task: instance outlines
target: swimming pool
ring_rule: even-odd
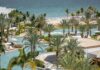
[[[63,29],[57,29],[51,32],[51,35],[63,35]],[[93,28],[91,29],[91,35],[94,35],[96,30],[97,31],[98,29],[97,28]],[[80,35],[80,32],[79,29],[77,29],[77,35]],[[65,33],[68,33],[68,29],[65,29]],[[47,37],[48,33],[44,33],[44,35],[46,35]],[[70,28],[70,32],[72,32]],[[86,34],[86,32],[85,33]],[[74,32],[74,31],[73,32]]]
[[[7,68],[8,64],[10,59],[19,55],[19,54],[18,50],[13,50],[15,51],[8,52],[4,54],[1,55],[1,67],[3,68]],[[9,42],[14,42],[20,44],[24,46],[23,38],[21,37],[10,36],[9,38]],[[40,43],[36,46],[39,46],[35,49],[38,51],[42,53],[43,52],[45,52],[45,50],[48,46],[48,44],[44,43]],[[14,66],[12,70],[22,70],[20,66]],[[26,48],[25,51],[26,53],[30,51],[30,48]],[[27,69],[23,69],[26,70],[32,70],[28,68],[25,68]],[[41,46],[41,48],[38,47]]]

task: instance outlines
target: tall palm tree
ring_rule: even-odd
[[[26,27],[26,22],[27,18],[25,14],[23,14],[23,16],[22,20],[24,23],[24,32]]]
[[[39,30],[40,31],[40,35],[42,35],[42,31],[41,33],[43,27],[46,23],[46,14],[43,14],[39,15],[36,19],[36,26]]]
[[[98,30],[100,31],[100,18],[98,18],[97,21]]]
[[[93,17],[94,19],[94,15],[96,11],[96,8],[95,8],[91,6],[89,6],[85,13],[85,15],[87,26],[87,37],[89,33],[91,37],[91,31],[92,33],[91,29],[92,27],[90,23],[89,22]]]
[[[69,10],[70,9],[66,9],[65,11],[67,15],[67,19],[68,21]]]
[[[72,17],[69,21],[71,25],[71,29],[73,33],[74,27],[74,25],[73,20],[75,15],[76,14],[72,13],[71,14]]]
[[[80,8],[80,12],[83,19],[84,9],[85,8]]]
[[[51,38],[51,45],[54,49],[56,51],[57,63],[57,70],[59,66],[59,59],[58,61],[59,57],[59,54],[61,50],[62,38],[63,37],[61,37],[57,35],[57,36]]]
[[[35,28],[29,28],[27,32],[27,36],[26,34],[25,38],[29,43],[30,48],[31,46],[31,52],[36,51],[36,44],[38,43],[39,35],[37,35],[37,29]]]
[[[61,23],[63,30],[63,35],[65,35],[65,30],[67,26],[66,27],[67,23],[67,22],[64,18],[61,22]]]
[[[85,27],[86,29],[86,25],[79,25],[79,31],[81,32],[81,36],[83,39],[84,36],[84,32],[86,31]]]
[[[55,28],[54,27],[52,24],[46,24],[45,26],[44,24],[43,30],[48,33],[49,43],[49,47],[50,45],[51,32],[54,31]]]
[[[11,19],[7,18],[6,18],[5,22],[6,20],[6,30],[7,28],[6,32],[7,30],[6,36],[8,42],[9,33],[9,29],[11,24]]]
[[[77,28],[79,24],[79,21],[74,18],[71,18],[69,21],[70,25],[71,23],[72,29],[72,33],[74,29],[75,26],[75,34],[77,34]]]
[[[97,26],[99,32],[100,30],[100,12],[97,11],[96,14],[97,22]]]
[[[5,53],[3,42],[4,30],[4,24],[5,16],[2,14],[0,14],[0,70],[1,68],[1,55],[4,51]]]
[[[5,15],[4,14],[0,14],[0,31],[2,35],[1,37],[1,41],[3,41],[4,32],[5,24]]]
[[[89,23],[91,16],[91,14],[88,9],[85,13],[85,16],[86,20],[85,21],[87,25],[86,30],[87,28],[87,38],[89,34],[89,30],[91,33],[90,23]]]

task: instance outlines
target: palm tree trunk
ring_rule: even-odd
[[[74,29],[72,25],[72,33]]]
[[[87,30],[87,38],[89,34],[89,30]]]
[[[9,26],[7,29],[7,42],[8,40],[9,30]]]
[[[77,35],[77,26],[75,26],[75,35]]]
[[[65,35],[65,29],[63,27],[63,35]]]
[[[50,40],[51,36],[51,35],[50,31],[48,34],[49,42],[49,46],[51,46]]]
[[[90,28],[90,37],[92,33],[91,29]]]
[[[68,36],[70,33],[70,27],[68,25]]]
[[[31,43],[31,54],[33,51],[33,45]]]
[[[57,70],[58,70],[58,51],[56,51],[57,63]]]
[[[83,31],[81,34],[81,38],[85,37],[83,35]]]

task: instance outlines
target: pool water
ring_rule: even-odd
[[[1,66],[2,68],[7,68],[9,61],[12,58],[18,56],[19,54],[18,50],[15,50],[10,52],[6,52],[6,53],[1,55]],[[23,42],[23,38],[22,37],[15,37],[15,36],[11,36],[9,37],[9,42],[14,42],[14,43],[17,43],[23,45],[23,46],[26,46],[24,45],[26,43],[26,41]],[[40,43],[37,45],[38,47],[35,49],[41,53],[46,51],[45,50],[48,47],[48,44],[45,44],[45,43]],[[14,66],[12,70],[22,70],[20,66]],[[30,48],[27,48],[25,50],[26,53],[28,53],[30,51]],[[24,69],[24,70],[32,70],[29,68]],[[39,46],[41,46],[39,47]],[[40,48],[41,47],[41,48]]]
[[[56,31],[55,29],[52,33],[51,31],[51,35],[63,35],[63,29],[58,29]],[[91,30],[91,34],[94,35],[96,30],[97,31],[99,30],[97,28],[92,28]],[[80,32],[78,28],[77,31],[77,35],[80,35]],[[68,33],[68,29],[65,29],[65,33]],[[49,33],[45,33],[46,37],[48,34]],[[70,31],[71,33],[71,28]],[[73,30],[73,32],[74,32],[74,31]],[[86,35],[86,32],[85,33]]]

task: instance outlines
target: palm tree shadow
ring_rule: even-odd
[[[57,59],[56,55],[50,55],[46,57],[45,60],[45,61],[49,62],[53,64],[57,64]]]

